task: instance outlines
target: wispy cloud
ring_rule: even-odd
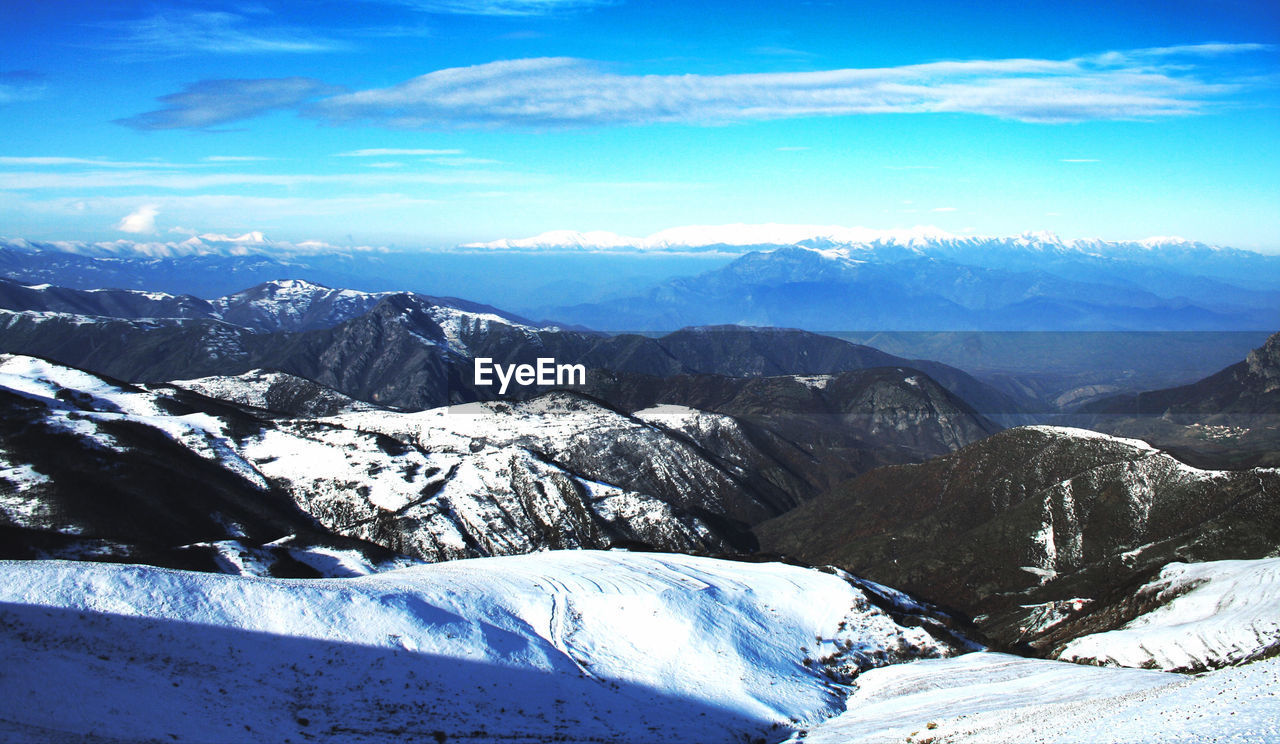
[[[457,168],[457,167],[478,166],[502,164],[502,161],[488,158],[472,157],[435,157],[426,159],[425,161],[433,164]]]
[[[11,71],[0,71],[0,105],[15,102],[35,100],[41,98],[45,91],[44,74],[29,70],[13,70]]]
[[[174,164],[161,161],[119,161],[102,158],[89,158],[58,156],[0,156],[0,165],[29,167],[46,166],[89,166],[105,168],[171,168]]]
[[[806,146],[784,146],[775,148],[776,151],[781,152],[796,152],[807,151],[811,149],[810,147]]]
[[[1085,158],[1065,158],[1058,161],[1065,163],[1092,163],[1099,162],[1099,159]]]
[[[230,163],[253,162],[267,161],[273,159],[263,156],[208,156],[201,159],[210,163]]]
[[[305,29],[265,24],[258,18],[250,18],[241,14],[218,11],[167,10],[145,18],[105,24],[110,35],[104,43],[107,47],[130,57],[151,58],[177,57],[208,53],[221,54],[309,53],[333,51],[350,48],[346,42],[319,36]]]
[[[116,226],[118,230],[133,234],[152,234],[156,231],[155,220],[159,213],[159,209],[154,205],[144,205],[124,217]]]
[[[465,154],[462,149],[411,149],[389,148],[370,148],[338,153],[336,157],[382,157],[405,156],[451,156]]]
[[[936,213],[947,212],[953,212],[957,211],[957,207],[951,207],[937,207],[932,209],[931,211]]]
[[[756,46],[750,50],[753,54],[770,57],[810,58],[816,56],[813,53],[788,47],[773,45]]]
[[[543,16],[585,10],[601,6],[614,4],[614,0],[382,0],[407,6],[429,13],[501,16]]]
[[[887,68],[730,75],[626,75],[611,73],[590,62],[565,57],[514,60],[436,71],[388,88],[354,92],[325,99],[312,107],[310,114],[332,122],[362,122],[401,128],[513,125],[535,127],[590,126],[673,122],[703,124],[809,116],[840,116],[883,113],[969,113],[1024,121],[1049,123],[1107,119],[1133,119],[1192,115],[1238,90],[1238,82],[1211,78],[1207,62],[1227,52],[1214,44],[1195,63],[1195,47],[1119,52],[1066,60],[1019,59],[934,63]],[[1241,45],[1240,52],[1257,51],[1257,45]]]
[[[302,77],[285,78],[205,80],[190,84],[183,91],[158,98],[165,107],[116,122],[136,129],[145,130],[174,129],[203,129],[255,116],[275,110],[293,108],[318,96],[333,92],[334,88],[314,79]]]
[[[1020,59],[941,62],[886,68],[727,75],[627,75],[610,72],[593,62],[569,58],[516,59],[435,71],[393,86],[325,96],[318,81],[299,78],[262,81],[206,81],[162,99],[166,108],[125,121],[140,128],[204,127],[282,107],[299,107],[307,115],[332,124],[367,124],[403,129],[447,129],[463,127],[499,127],[552,128],[670,123],[705,125],[796,117],[869,115],[887,113],[961,113],[1040,123],[1160,118],[1195,115],[1229,102],[1250,83],[1214,62],[1228,53],[1271,51],[1271,47],[1256,44],[1210,45],[1117,51],[1066,60]]]
[[[58,189],[117,189],[154,188],[172,190],[193,190],[234,186],[291,187],[309,185],[322,185],[356,187],[379,187],[401,185],[459,185],[472,184],[506,186],[534,181],[537,177],[526,174],[457,169],[444,171],[391,173],[385,172],[338,173],[334,174],[291,173],[191,172],[120,169],[70,172],[32,171],[7,171],[0,180],[0,192]]]
[[[70,216],[80,214],[117,214],[125,210],[139,211],[137,206],[141,198],[158,213],[181,214],[190,219],[213,215],[222,223],[237,217],[269,217],[279,215],[316,216],[374,211],[390,211],[439,203],[438,200],[392,192],[332,197],[307,197],[297,196],[281,197],[222,194],[131,196],[62,197],[39,200],[23,200],[17,204],[26,211]],[[167,232],[197,232],[181,228],[172,228]]]

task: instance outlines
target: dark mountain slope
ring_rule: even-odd
[[[11,286],[0,294],[0,351],[38,355],[124,379],[146,381],[241,374],[255,368],[272,368],[321,382],[357,399],[403,408],[422,408],[492,396],[492,392],[473,388],[470,359],[487,356],[502,364],[533,363],[541,356],[598,369],[663,377],[680,374],[734,375],[827,374],[879,366],[913,367],[922,370],[981,411],[1014,420],[1027,406],[954,368],[923,360],[906,360],[837,339],[801,331],[731,327],[682,330],[659,339],[633,335],[616,336],[538,327],[488,306],[406,293],[378,295],[330,289],[303,282],[273,282],[209,303],[190,298],[117,291],[92,292]]]
[[[1078,415],[1071,418],[1099,430],[1129,436],[1141,436],[1177,454],[1188,462],[1205,467],[1280,467],[1280,334],[1274,334],[1242,361],[1192,384],[1161,390],[1104,398],[1081,407]]]
[[[1270,471],[1198,471],[1143,443],[1072,429],[1029,427],[1005,431],[952,454],[920,464],[877,469],[756,529],[764,548],[815,563],[832,563],[977,616],[983,630],[1003,643],[1038,642],[1078,597],[1085,613],[1119,588],[1135,587],[1169,561],[1263,557],[1280,546],[1280,474]]]
[[[1167,389],[1114,397],[1094,402],[1081,408],[1082,413],[1145,415],[1183,414],[1204,415],[1227,414],[1280,414],[1280,333],[1272,336],[1260,347],[1252,351],[1244,360],[1193,384]]]

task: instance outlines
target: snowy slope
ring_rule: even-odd
[[[236,376],[216,376],[174,381],[169,384],[196,392],[207,397],[279,413],[297,416],[326,416],[342,412],[379,410],[376,406],[355,400],[334,390],[297,376],[260,369],[255,369]]]
[[[317,402],[357,411],[324,419],[271,417],[213,402],[171,385],[128,386],[32,357],[0,356],[0,397],[10,394],[25,423],[0,438],[0,522],[60,536],[87,534],[113,541],[102,557],[131,555],[119,542],[149,542],[168,550],[175,528],[216,555],[220,570],[256,574],[280,552],[269,544],[297,531],[299,519],[308,516],[329,533],[374,543],[395,552],[429,560],[529,553],[540,549],[645,545],[669,550],[722,552],[752,548],[744,529],[718,517],[757,513],[767,507],[744,496],[736,473],[682,437],[575,396],[554,395],[517,405],[491,404],[402,415],[328,400],[320,389],[303,395],[303,408]],[[291,380],[268,374],[184,383],[229,401],[269,408],[274,387],[296,388]],[[31,452],[33,438],[52,432],[61,451],[82,453],[76,463],[46,463],[43,446]],[[244,529],[223,528],[228,509],[257,524],[254,541],[244,541]],[[115,523],[124,504],[167,521]],[[220,479],[226,487],[197,499],[186,481]],[[109,478],[113,488],[129,478],[128,494],[99,497],[95,479]],[[262,503],[278,509],[268,522],[260,522]],[[73,557],[41,547],[35,554]],[[289,553],[311,566],[310,554]],[[113,514],[102,515],[105,503],[116,503]]]
[[[298,331],[331,327],[367,312],[383,298],[392,292],[371,293],[345,289],[333,289],[302,280],[278,280],[265,283],[212,301],[217,317],[234,324],[260,331]]]
[[[201,413],[174,415],[163,406],[160,399],[137,388],[120,387],[88,373],[36,358],[11,355],[0,355],[0,386],[39,401],[50,408],[45,421],[51,426],[78,434],[95,442],[104,449],[119,450],[109,429],[110,424],[122,421],[140,423],[158,430],[203,458],[214,461],[252,482],[265,486],[260,476],[239,456],[224,429],[224,423],[216,417]]]
[[[349,429],[378,432],[429,451],[441,460],[442,470],[461,460],[474,461],[516,450],[531,452],[538,458],[593,481],[653,496],[683,509],[707,511],[746,521],[756,521],[770,515],[766,507],[752,499],[751,488],[745,485],[731,465],[710,460],[693,442],[645,419],[624,415],[570,393],[549,393],[521,403],[489,402],[447,407],[406,414],[353,413],[325,420]],[[702,414],[704,425],[726,427],[725,417]]]
[[[1229,560],[1200,563],[1171,563],[1163,568],[1158,578],[1140,589],[1138,595],[1156,601],[1157,607],[1114,631],[1087,635],[1069,643],[1057,654],[1061,659],[1085,663],[1180,670],[1201,670],[1240,663],[1280,652],[1280,558],[1253,560]]]
[[[948,659],[920,661],[873,670],[857,678],[857,689],[847,700],[847,712],[808,731],[807,744],[853,744],[919,742],[990,744],[1062,743],[1081,744],[1193,743],[1206,742],[1249,744],[1280,741],[1280,659],[1271,659],[1194,678],[1163,672],[1126,669],[1106,669],[991,653],[975,653]]]
[[[571,551],[425,566],[354,579],[295,581],[239,578],[141,567],[61,562],[5,562],[0,569],[0,734],[8,741],[48,741],[54,733],[130,740],[382,742],[417,740],[458,741],[739,742],[757,737],[775,741],[840,711],[845,687],[835,681],[860,668],[955,652],[920,628],[899,625],[862,590],[841,576],[779,564],[745,564],[685,556]]]

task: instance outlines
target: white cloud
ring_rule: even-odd
[[[318,36],[304,29],[266,25],[260,19],[229,12],[170,9],[145,18],[102,24],[113,35],[106,43],[107,47],[134,58],[159,58],[209,54],[313,53],[346,49],[349,45],[344,42]]]
[[[467,157],[435,157],[429,158],[425,161],[434,164],[457,168],[458,167],[492,165],[501,164],[502,161],[487,158]]]
[[[1214,62],[1228,54],[1270,50],[1258,44],[1212,44],[1110,52],[1065,60],[1017,59],[938,62],[894,67],[780,73],[651,75],[619,74],[591,61],[569,58],[514,59],[431,72],[387,88],[335,93],[318,81],[305,78],[200,81],[159,100],[166,106],[121,122],[140,129],[202,128],[290,107],[331,124],[368,124],[403,129],[440,129],[509,126],[543,128],[674,123],[707,125],[797,117],[844,116],[890,113],[964,113],[1038,123],[1157,118],[1194,115],[1225,103],[1262,79],[1234,78]],[[413,152],[376,148],[352,153],[370,155]]]
[[[370,148],[345,152],[336,154],[337,157],[380,157],[403,156],[446,156],[461,155],[465,152],[460,149],[409,149],[387,148]]]
[[[937,207],[930,210],[933,212],[953,212],[957,211],[957,207]]]
[[[582,10],[613,4],[613,0],[384,0],[412,7],[419,10],[432,13],[501,16],[530,16],[549,15]]]
[[[104,159],[57,156],[0,156],[0,165],[39,166],[85,165],[106,168],[156,168],[173,167],[173,164],[157,161],[116,161]]]
[[[241,185],[291,187],[312,184],[364,187],[403,184],[430,184],[447,185],[478,184],[511,186],[538,180],[535,176],[516,173],[452,169],[448,171],[392,173],[370,172],[334,174],[292,173],[240,173],[141,171],[38,172],[30,171],[6,172],[0,180],[0,192],[57,189],[152,188],[189,190]]]
[[[250,162],[255,162],[273,160],[271,158],[260,156],[208,156],[201,159],[204,161],[212,163],[227,163]]]
[[[116,226],[118,230],[133,234],[152,234],[156,232],[155,219],[159,212],[158,208],[154,205],[144,205],[124,217]]]
[[[1196,47],[1179,47],[1174,61],[1167,50],[1135,50],[1064,60],[1018,59],[941,62],[887,68],[725,75],[629,75],[613,73],[590,61],[567,58],[518,59],[436,71],[388,88],[358,91],[329,97],[310,107],[309,114],[334,123],[369,123],[407,129],[510,125],[552,127],[663,123],[716,124],[747,120],[888,113],[968,113],[1032,122],[1052,123],[1104,119],[1135,119],[1196,114],[1239,89],[1239,83],[1206,80],[1205,64],[1190,64],[1184,57],[1195,54]],[[1254,51],[1257,45],[1215,46],[1201,61],[1232,51]]]
[[[279,215],[300,216],[320,216],[338,213],[365,213],[371,211],[391,211],[437,204],[438,200],[391,192],[335,197],[275,197],[220,194],[156,196],[148,201],[160,214],[180,215],[186,224],[199,224],[187,221],[212,216],[219,222],[239,222],[251,215],[266,218]],[[12,205],[14,209],[57,215],[84,214],[115,214],[134,207],[139,199],[135,196],[105,196],[101,197],[66,197],[38,200],[23,200]],[[195,234],[195,229],[171,228],[169,232]]]

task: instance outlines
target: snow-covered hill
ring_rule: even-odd
[[[329,416],[344,412],[376,410],[376,406],[358,401],[314,382],[292,375],[260,369],[255,369],[240,375],[207,377],[190,380],[172,381],[172,385],[190,390],[207,397],[296,417],[312,417]]]
[[[949,655],[974,646],[932,636],[920,607],[896,594],[841,575],[776,564],[748,564],[672,555],[571,551],[425,566],[354,579],[289,581],[216,576],[143,567],[59,562],[4,562],[0,570],[0,736],[13,743],[88,736],[94,740],[380,742],[427,741],[706,742],[776,741],[841,711],[847,682],[860,670],[911,659]]]
[[[262,548],[317,522],[330,534],[375,543],[394,552],[431,560],[526,553],[541,549],[644,545],[671,550],[730,551],[754,548],[744,523],[768,516],[776,506],[768,486],[748,484],[741,467],[699,447],[688,435],[624,415],[579,396],[557,393],[517,405],[495,403],[403,414],[344,404],[330,391],[303,390],[300,405],[334,405],[351,412],[322,419],[268,415],[260,410],[276,385],[298,393],[296,382],[271,376],[195,381],[186,385],[256,409],[226,405],[173,385],[129,386],[39,359],[0,355],[0,404],[6,405],[6,424],[0,432],[0,520],[28,531],[17,541],[39,554],[74,557],[91,538],[100,558],[122,560],[138,555],[138,545],[152,545],[147,555],[191,544],[216,546],[239,539],[233,548],[218,548],[220,570],[256,572],[271,560],[224,560]],[[720,444],[726,455],[751,449],[743,433],[723,424],[737,439]],[[56,536],[82,547],[35,546]]]
[[[1155,607],[1118,629],[1084,636],[1067,643],[1057,658],[1084,663],[1196,671],[1234,665],[1280,652],[1280,557],[1255,560],[1232,560],[1190,564],[1174,562],[1163,567],[1158,578],[1137,591],[1138,600]]]

